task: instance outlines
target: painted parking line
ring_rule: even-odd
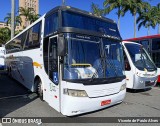
[[[2,126],[2,123],[0,123],[0,126]]]

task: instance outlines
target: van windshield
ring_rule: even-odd
[[[149,55],[143,46],[138,44],[129,43],[125,43],[125,47],[126,47],[132,60],[132,61],[136,67],[137,68],[140,70],[144,70],[147,69],[148,71],[152,71],[156,70],[156,67]]]

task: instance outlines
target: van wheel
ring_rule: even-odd
[[[40,79],[38,79],[35,81],[35,85],[37,85],[37,93],[41,101],[45,101],[43,99],[43,90],[42,83]]]

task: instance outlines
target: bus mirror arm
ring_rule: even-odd
[[[64,36],[59,36],[58,39],[58,44],[57,42],[58,50],[58,56],[62,56],[62,57],[66,55],[66,45]]]

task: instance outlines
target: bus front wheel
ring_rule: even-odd
[[[37,85],[37,93],[41,101],[43,101],[43,90],[42,83],[40,79],[36,79],[35,81],[35,85]]]

